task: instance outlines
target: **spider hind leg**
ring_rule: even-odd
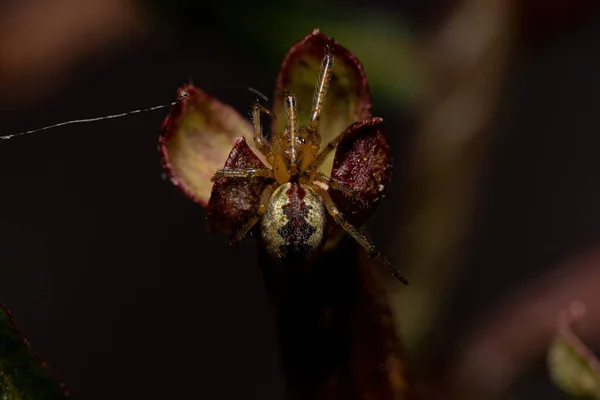
[[[368,205],[361,197],[359,192],[348,186],[341,181],[335,178],[326,175],[321,172],[317,172],[315,176],[315,180],[327,184],[331,188],[340,191],[349,197],[355,202],[360,204],[360,206],[364,207],[368,207]]]
[[[398,270],[393,267],[388,259],[379,251],[368,237],[358,229],[348,222],[338,209],[326,190],[317,185],[313,185],[313,187],[322,198],[326,208],[337,224],[349,234],[368,254],[372,258],[382,264],[391,275],[403,283],[408,284],[406,277]]]
[[[277,183],[273,183],[265,188],[262,193],[260,199],[259,205],[256,210],[253,216],[249,218],[235,234],[230,238],[229,242],[232,246],[240,243],[251,229],[257,224],[264,215],[266,211],[271,196],[278,185]]]

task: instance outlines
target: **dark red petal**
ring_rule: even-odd
[[[215,180],[208,205],[207,223],[209,229],[229,234],[236,232],[255,212],[259,204],[261,193],[270,182],[270,178],[220,178]],[[245,138],[241,137],[234,145],[223,169],[236,169],[265,168],[265,166],[247,144]]]
[[[360,198],[367,204],[362,206],[340,191],[329,189],[332,198],[340,210],[350,222],[356,225],[362,225],[369,217],[384,194],[391,177],[392,164],[390,149],[382,132],[383,121],[380,117],[367,119],[354,123],[343,132],[343,138],[337,147],[331,176],[359,193]]]
[[[238,138],[245,136],[251,137],[252,129],[249,121],[232,108],[220,102],[199,89],[191,85],[184,85],[178,92],[178,98],[182,98],[173,108],[163,124],[159,145],[164,167],[174,184],[178,187],[190,198],[206,207],[210,196],[212,185],[211,178],[219,168],[222,168],[232,147]]]
[[[320,120],[320,130],[323,145],[327,144],[352,123],[371,116],[371,96],[367,80],[360,61],[352,53],[334,41],[332,51],[335,58],[335,62],[332,79],[329,86]],[[300,125],[306,125],[309,120],[309,116],[312,105],[314,92],[320,69],[320,65],[325,53],[326,45],[330,43],[330,39],[317,29],[292,46],[284,60],[277,81],[274,109],[275,113],[278,117],[273,126],[276,131],[282,131],[285,127],[285,115],[282,102],[278,100],[277,94],[282,90],[287,90],[295,94],[297,101]],[[323,172],[330,173],[333,155],[324,162]]]

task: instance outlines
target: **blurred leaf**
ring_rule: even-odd
[[[25,400],[32,399],[41,400],[66,399],[67,395],[63,386],[52,374],[45,363],[38,358],[16,327],[9,311],[4,305],[0,304],[0,400]]]
[[[251,49],[253,62],[246,67],[260,66],[264,74],[270,68],[271,63],[279,63],[291,44],[308,31],[317,28],[349,48],[363,64],[373,92],[386,102],[377,103],[378,108],[388,107],[394,109],[400,106],[413,104],[423,89],[423,76],[415,51],[415,41],[406,21],[397,13],[377,7],[361,7],[348,4],[339,5],[309,1],[285,4],[268,0],[257,3],[237,4],[233,6],[227,3],[175,2],[164,0],[145,0],[157,9],[161,16],[169,16],[177,26],[191,28],[202,35],[219,31],[221,44],[228,40],[231,50]],[[268,21],[267,29],[257,21]]]
[[[557,332],[548,354],[548,363],[551,375],[555,383],[566,392],[578,398],[593,399],[600,399],[600,363],[593,353],[579,338],[572,330],[572,324],[583,317],[585,310],[583,303],[574,302],[569,309],[561,314],[559,318]]]
[[[312,22],[314,26],[352,50],[353,54],[361,61],[373,92],[390,102],[395,106],[413,103],[422,91],[422,71],[418,68],[413,39],[403,26],[403,22],[396,20],[391,16],[381,12],[368,12],[340,14],[334,19],[313,15],[308,21]],[[270,40],[273,46],[273,51],[279,52],[285,45],[283,40],[288,40],[297,32],[307,28],[307,19],[296,16],[290,18],[280,15],[275,19],[287,22],[276,29],[282,34]],[[269,38],[264,39],[269,43]]]
[[[424,360],[441,352],[430,343],[446,343],[445,339],[431,341],[433,336],[445,334],[434,329],[455,284],[460,281],[468,234],[472,226],[480,189],[479,184],[493,131],[491,124],[501,92],[505,72],[516,36],[513,27],[517,13],[514,2],[502,0],[464,0],[456,3],[455,8],[420,46],[420,63],[426,83],[419,103],[417,129],[411,151],[406,203],[407,212],[399,213],[394,228],[393,240],[400,245],[393,248],[390,257],[405,265],[412,282],[421,282],[423,290],[398,291],[391,287],[390,291],[397,321],[412,321],[398,328],[411,357]]]

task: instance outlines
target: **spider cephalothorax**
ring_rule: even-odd
[[[314,32],[296,44],[285,59],[283,69],[293,69],[298,74],[311,70],[315,55],[320,53],[320,61],[311,105],[297,101],[295,89],[303,93],[301,97],[306,100],[306,83],[294,84],[294,80],[282,72],[278,81],[277,97],[273,112],[257,102],[253,105],[251,132],[253,151],[243,136],[235,142],[224,166],[213,174],[207,218],[210,228],[232,234],[230,242],[236,244],[259,226],[261,241],[270,256],[285,262],[305,262],[317,255],[332,232],[340,228],[349,234],[373,257],[380,260],[398,280],[406,281],[356,226],[364,223],[381,198],[390,177],[391,157],[389,148],[381,131],[382,119],[370,117],[370,96],[361,64],[350,53],[318,31]],[[163,126],[164,133],[160,147],[173,181],[195,200],[202,197],[205,183],[198,178],[200,170],[194,149],[202,145],[214,146],[216,141],[205,143],[192,127],[203,122],[209,125],[216,112],[231,112],[195,87],[188,85],[179,92],[185,94]],[[332,124],[326,112],[339,112],[340,103],[352,110],[348,118],[355,123],[332,134]],[[232,116],[219,122],[219,130],[240,130],[247,135],[245,124]],[[260,114],[265,114],[274,121],[270,141],[263,133]],[[362,97],[356,102],[347,94],[351,91],[359,91]],[[338,53],[341,60],[341,71],[337,76],[334,71]],[[328,108],[327,92],[332,92],[335,102]],[[293,56],[299,52],[311,55],[305,59]],[[322,136],[331,138],[323,147]],[[200,115],[205,121],[194,120]],[[330,157],[335,152],[333,164]],[[190,103],[192,97],[198,100]]]

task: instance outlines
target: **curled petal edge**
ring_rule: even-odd
[[[252,131],[250,122],[231,107],[221,102],[189,83],[178,90],[178,101],[162,124],[162,132],[158,145],[164,169],[174,185],[184,192],[190,199],[207,207],[212,188],[211,178],[217,170],[223,167],[234,144],[241,137],[251,137]]]

